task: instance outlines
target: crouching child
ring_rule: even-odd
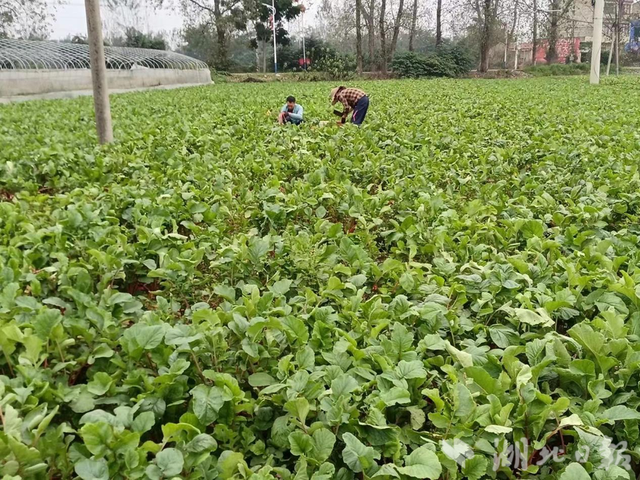
[[[288,123],[291,123],[297,125],[301,124],[303,121],[303,107],[296,103],[296,98],[290,95],[287,99],[287,102],[282,108],[279,115],[278,120],[281,125]]]

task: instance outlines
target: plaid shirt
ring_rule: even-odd
[[[347,117],[350,112],[354,109],[356,104],[359,100],[367,95],[364,91],[354,88],[345,88],[337,94],[335,98],[336,102],[340,102],[344,106],[342,117],[343,121]]]

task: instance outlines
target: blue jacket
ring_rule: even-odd
[[[293,112],[289,112],[287,104],[286,104],[282,107],[281,112],[285,112],[289,113],[289,118],[292,123],[297,123],[295,124],[302,122],[303,118],[303,108],[300,104],[296,104],[293,110]]]

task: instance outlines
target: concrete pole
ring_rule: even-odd
[[[602,39],[603,16],[604,6],[604,0],[595,0],[594,20],[593,24],[592,47],[591,63],[590,84],[599,84],[600,78],[600,63]]]
[[[99,7],[99,0],[85,0],[87,27],[93,90],[94,105],[98,138],[101,144],[109,143],[113,141],[113,134],[108,91],[102,32],[102,26]]]

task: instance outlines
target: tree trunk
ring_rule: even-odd
[[[369,62],[369,68],[373,69],[374,65],[375,49],[375,29],[376,31],[374,14],[375,6],[375,0],[369,0],[369,1],[366,7],[362,2],[362,0],[360,0],[361,9],[364,16],[365,21],[367,29],[368,50]]]
[[[417,16],[418,6],[418,0],[414,0],[412,14],[411,28],[410,32],[409,43],[409,51],[414,51],[414,43],[416,31]]]
[[[442,23],[441,19],[442,9],[442,0],[437,0],[436,19],[436,37],[435,42],[437,48],[442,44]]]
[[[517,26],[518,12],[518,0],[516,0],[514,4],[514,11],[513,22],[511,28],[510,34],[507,35],[505,48],[505,68],[507,68],[509,47],[510,43],[510,39],[515,37],[515,31]],[[516,44],[516,50],[517,48],[517,42]]]
[[[264,39],[262,42],[262,50],[263,68],[263,73],[266,73],[266,42]]]
[[[480,61],[480,72],[484,73],[488,71],[489,67],[489,57],[492,18],[491,0],[484,0],[483,5],[483,19],[484,19],[481,38],[480,47],[481,58]]]
[[[226,36],[223,26],[216,27],[217,35],[217,42],[218,50],[217,61],[219,68],[226,69],[227,65]]]
[[[368,28],[368,44],[369,62],[371,66],[374,64],[375,54],[375,24],[373,16],[373,12],[372,11],[370,22]]]
[[[386,9],[386,0],[381,0],[380,14],[379,23],[380,33],[381,55],[381,70],[384,75],[388,74],[387,73],[387,65],[388,61],[386,43],[385,19]]]
[[[614,45],[614,41],[612,41],[611,44],[608,55],[607,65],[606,72],[606,76],[609,76],[610,72],[611,62],[613,53]]]
[[[216,67],[225,70],[228,66],[226,44],[226,35],[224,23],[222,20],[222,14],[220,8],[220,0],[214,0],[214,17],[216,30],[217,44]]]
[[[362,42],[362,36],[361,13],[362,6],[361,4],[362,0],[356,0],[356,46],[357,66],[357,70],[358,74],[363,74],[363,65]]]
[[[558,0],[552,0],[551,5],[550,3],[551,9],[549,27],[548,36],[548,40],[549,44],[547,53],[546,57],[548,65],[557,61],[557,45],[558,39],[559,17],[557,10],[559,10],[560,6]]]
[[[389,52],[389,59],[393,59],[397,45],[398,37],[399,37],[400,25],[401,20],[404,8],[404,0],[399,0],[398,12],[394,21],[393,33],[390,51]]]
[[[538,39],[538,7],[537,0],[533,0],[533,21],[532,44],[532,65],[536,65],[537,61],[536,60],[536,54]]]

